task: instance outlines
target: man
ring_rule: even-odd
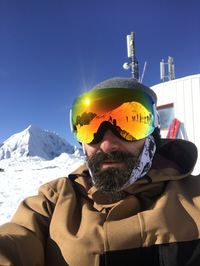
[[[20,205],[11,222],[0,227],[0,265],[53,266],[62,266],[67,265],[78,266],[117,265],[158,266],[196,266],[200,265],[200,180],[191,174],[197,158],[197,151],[194,144],[181,140],[160,140],[159,131],[158,115],[156,109],[156,95],[152,90],[132,79],[122,78],[114,78],[100,83],[91,90],[79,96],[74,102],[71,112],[71,127],[78,141],[82,144],[86,157],[86,163],[66,178],[61,178],[46,184],[42,185],[37,196],[25,199]]]

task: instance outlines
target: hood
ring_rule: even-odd
[[[157,154],[163,157],[170,162],[175,165],[179,170],[181,175],[187,175],[191,174],[195,166],[197,160],[198,154],[197,147],[191,142],[185,140],[179,139],[162,139],[161,141],[161,145],[158,151],[157,150]]]

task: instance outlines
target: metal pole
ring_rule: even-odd
[[[138,62],[136,58],[135,42],[135,33],[133,32],[131,32],[131,42],[130,44],[132,49],[131,50],[132,54],[131,55],[131,67],[132,77],[138,80],[139,79],[138,70]]]
[[[131,69],[131,73],[133,78],[137,80],[139,79],[138,64],[137,57],[136,59],[135,44],[135,33],[133,32],[132,31],[130,35],[127,35],[127,51],[128,57],[130,61],[130,63],[124,63],[123,67],[127,70],[127,69]]]

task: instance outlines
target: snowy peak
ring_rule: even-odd
[[[52,159],[56,157],[65,152],[70,154],[74,153],[74,147],[72,146],[66,141],[60,137],[55,133],[47,131],[33,125],[31,125],[21,132],[15,134],[6,140],[0,148],[0,159],[14,158],[18,158],[23,156],[27,157],[28,156],[36,156],[41,157],[45,159]]]

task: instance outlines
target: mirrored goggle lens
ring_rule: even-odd
[[[82,143],[91,143],[94,139],[97,132],[101,124],[106,121],[112,125],[121,137],[128,141],[138,140],[146,137],[154,131],[154,112],[152,99],[146,94],[138,90],[128,89],[110,88],[112,89],[104,89],[94,90],[84,93],[75,100],[71,112],[71,119],[72,129],[78,141]]]

